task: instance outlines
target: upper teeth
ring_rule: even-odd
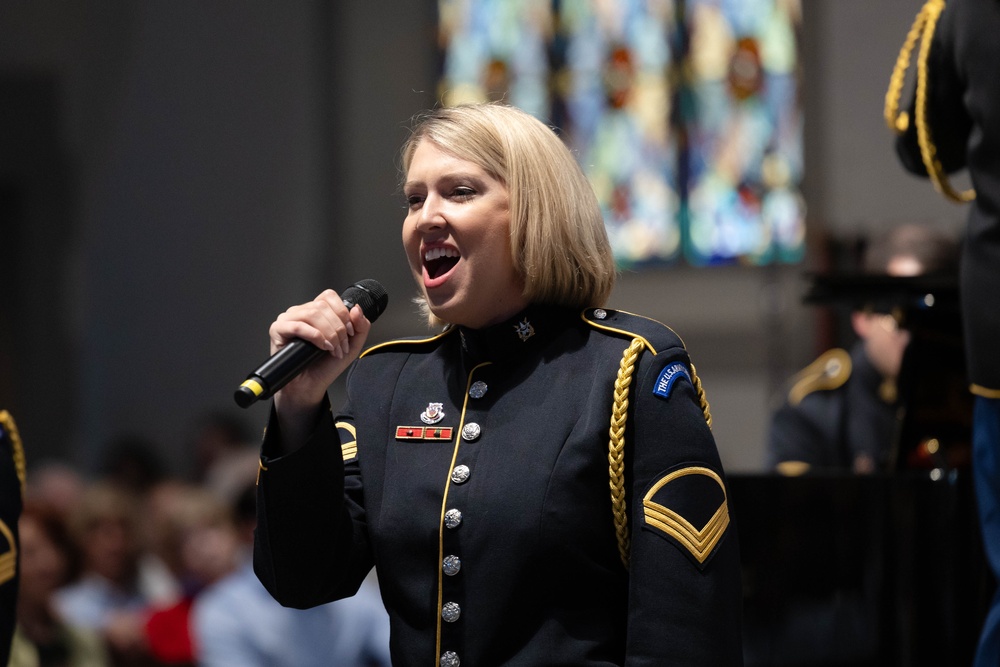
[[[424,257],[424,261],[431,261],[443,257],[459,257],[458,251],[449,247],[436,247],[426,251]]]

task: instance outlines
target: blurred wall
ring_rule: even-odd
[[[434,102],[434,3],[292,1],[274,3],[215,0],[181,3],[125,1],[58,3],[51,0],[7,0],[0,5],[0,236],[0,402],[17,416],[32,461],[59,455],[94,470],[107,442],[118,433],[137,433],[154,441],[176,472],[189,468],[186,434],[191,421],[205,409],[230,408],[232,390],[267,353],[266,325],[282,310],[329,286],[340,288],[359,278],[377,277],[390,291],[390,309],[376,327],[375,340],[421,331],[399,240],[402,207],[395,162],[410,116]],[[806,0],[802,38],[811,259],[804,266],[697,270],[683,266],[622,276],[611,305],[650,315],[674,327],[687,342],[712,404],[717,440],[729,470],[756,470],[762,459],[768,414],[786,376],[809,361],[824,343],[815,313],[801,306],[802,270],[822,265],[817,250],[828,237],[863,236],[901,220],[918,220],[956,230],[965,212],[938,199],[927,184],[904,174],[896,164],[880,112],[894,57],[921,2],[896,0]],[[244,415],[262,427],[267,408],[257,405]]]

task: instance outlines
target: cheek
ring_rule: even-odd
[[[404,219],[401,232],[401,238],[404,250],[408,261],[412,268],[419,268],[419,237],[415,234],[413,225],[409,224],[408,219]]]
[[[401,228],[401,239],[405,249],[409,250],[410,243],[413,236],[412,229],[412,225],[409,224],[409,220],[408,216],[404,218]]]

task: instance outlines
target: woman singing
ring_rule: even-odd
[[[708,403],[681,339],[668,328],[651,319],[602,307],[612,290],[615,269],[596,196],[566,147],[548,127],[516,108],[498,105],[471,105],[435,110],[421,120],[402,150],[407,211],[401,237],[431,323],[445,326],[439,334],[380,344],[362,352],[370,326],[357,305],[349,311],[333,290],[281,314],[270,328],[272,353],[297,337],[330,351],[277,394],[262,450],[255,557],[256,572],[274,597],[287,606],[308,607],[353,594],[374,565],[391,620],[393,665],[508,665],[741,665],[741,589],[737,539],[729,517],[725,479],[709,425]],[[347,405],[332,413],[325,390],[350,364]]]

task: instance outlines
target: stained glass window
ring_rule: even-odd
[[[802,124],[798,98],[797,34],[800,18],[798,0],[439,0],[442,67],[440,98],[445,105],[498,99],[516,105],[559,129],[590,179],[600,201],[617,262],[624,266],[671,262],[682,257],[693,264],[794,262],[802,258],[804,246],[804,207],[799,190],[802,176]]]

